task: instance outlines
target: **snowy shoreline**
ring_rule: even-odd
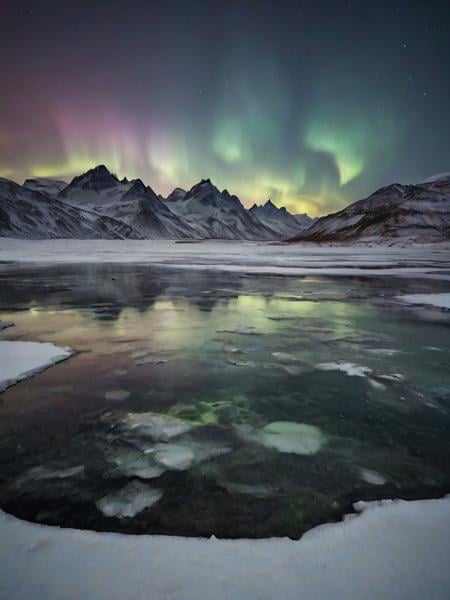
[[[309,275],[340,276],[411,276],[424,275],[428,278],[448,279],[450,275],[450,244],[414,245],[405,247],[381,245],[373,246],[343,246],[295,245],[232,241],[207,241],[183,244],[165,240],[68,240],[64,239],[48,240],[25,240],[9,238],[0,238],[0,259],[1,263],[67,264],[90,263],[131,263],[178,269],[213,270],[254,274],[298,276]]]
[[[231,600],[276,599],[334,600],[423,599],[447,600],[450,581],[450,496],[441,499],[416,501],[392,500],[355,504],[356,514],[349,515],[340,523],[322,525],[309,531],[298,541],[282,538],[259,540],[232,540],[130,535],[73,530],[28,523],[0,511],[0,599],[27,600],[33,597],[55,600],[69,597],[90,598],[95,589],[95,600],[162,599],[180,600],[227,599]]]

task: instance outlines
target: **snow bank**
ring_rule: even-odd
[[[22,341],[0,341],[0,391],[4,390],[8,387],[22,380],[42,371],[58,362],[66,359],[72,355],[72,350],[67,347],[59,347],[51,343],[45,343]]]
[[[156,536],[134,536],[63,529],[26,523],[0,511],[0,598],[11,600],[86,598],[98,600],[273,600],[279,598],[285,600],[421,600],[428,598],[447,600],[450,587],[450,497],[438,500],[418,501],[386,501],[354,505],[361,514],[351,516],[341,523],[321,526],[308,532],[299,542],[286,539],[258,540],[210,540]]]
[[[188,269],[201,269],[260,274],[291,275],[373,276],[378,275],[412,276],[423,274],[438,279],[445,279],[449,275],[443,272],[450,268],[450,244],[395,246],[321,246],[317,244],[279,244],[242,241],[208,241],[186,244],[178,244],[168,240],[23,240],[0,238],[0,261],[42,263],[131,263]]]
[[[398,299],[411,304],[426,305],[442,308],[450,309],[450,293],[436,293],[434,294],[415,294],[409,295],[397,296],[397,300]]]

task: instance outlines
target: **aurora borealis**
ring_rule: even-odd
[[[450,9],[447,2],[402,1],[391,2],[251,0],[195,1],[80,0],[75,3],[53,0],[3,1],[0,7],[0,66],[2,89],[0,96],[0,175],[21,182],[25,177],[38,176],[68,179],[102,162],[120,176],[139,177],[158,193],[167,194],[176,186],[188,188],[202,178],[210,177],[216,185],[238,195],[247,206],[269,199],[294,211],[316,215],[333,211],[391,182],[415,182],[437,172],[450,171],[450,120],[447,113],[450,88]]]

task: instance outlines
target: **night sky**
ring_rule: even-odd
[[[22,182],[25,177],[40,176],[68,179],[102,162],[120,176],[140,177],[158,193],[167,194],[176,186],[188,188],[202,178],[210,177],[216,185],[238,195],[247,206],[269,199],[294,211],[315,215],[333,211],[391,182],[411,183],[450,168],[450,2],[419,1],[379,2],[351,1],[218,0],[200,1],[41,0],[37,1],[0,1],[0,175]]]

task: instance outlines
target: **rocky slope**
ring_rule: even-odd
[[[393,241],[406,242],[432,242],[450,239],[450,174],[442,174],[415,185],[393,184],[380,189],[366,199],[360,200],[337,212],[320,218],[308,229],[289,241],[336,242],[352,242],[356,241],[373,242]]]
[[[126,179],[120,180],[101,165],[76,178],[58,195],[58,199],[68,205],[82,207],[98,214],[111,217],[128,225],[134,232],[134,236],[151,239],[164,238],[177,238],[194,237],[195,233],[191,228],[172,212],[164,202],[159,199],[153,190],[138,179],[130,181]]]
[[[133,231],[131,227],[122,222],[109,217],[104,217],[92,212],[61,203],[37,191],[32,190],[5,179],[0,178],[0,236],[37,239],[60,238],[70,238],[91,239],[95,238],[116,239],[133,237]]]

